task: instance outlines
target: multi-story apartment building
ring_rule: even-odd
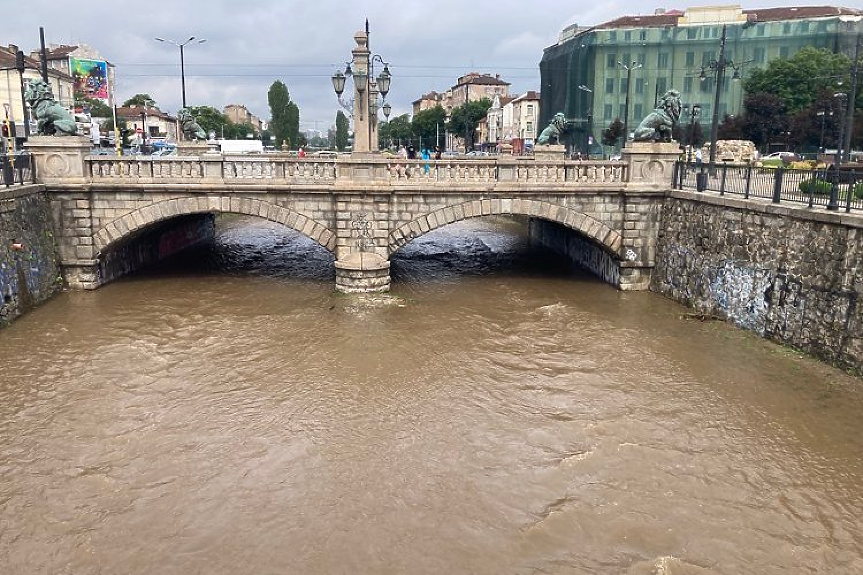
[[[537,128],[539,119],[540,103],[540,94],[535,91],[529,91],[524,94],[515,98],[507,105],[512,107],[512,131],[513,137],[522,141],[525,146],[532,146],[537,135]]]
[[[419,99],[415,100],[412,104],[414,114],[439,105],[443,107],[448,116],[452,109],[461,106],[467,101],[475,101],[485,98],[493,100],[496,96],[507,97],[510,83],[500,79],[500,75],[481,74],[476,72],[471,72],[459,78],[456,84],[443,93],[432,91],[422,95]]]
[[[247,123],[253,126],[254,130],[260,133],[263,129],[263,123],[257,116],[253,114],[242,104],[229,104],[224,107],[223,112],[230,121],[236,124],[242,124]]]
[[[437,106],[445,106],[445,95],[434,91],[432,91],[422,95],[419,99],[412,102],[412,113],[416,114],[422,111],[433,108]]]
[[[722,29],[726,30],[726,58],[737,64],[747,63],[738,70],[743,78],[750,69],[766,67],[771,59],[790,57],[807,45],[853,56],[858,35],[863,31],[863,10],[827,6],[775,8],[744,10],[739,6],[689,7],[684,11],[659,11],[652,15],[623,17],[592,27],[569,26],[561,33],[558,43],[545,49],[540,66],[543,107],[540,126],[544,127],[555,113],[562,112],[575,124],[574,142],[588,142],[589,132],[597,140],[598,134],[617,118],[624,120],[627,94],[630,102],[628,118],[629,132],[655,105],[657,98],[669,89],[679,90],[684,104],[701,104],[700,122],[709,123],[714,111],[715,75],[708,65],[718,59]],[[743,93],[741,83],[731,81],[734,67],[727,67],[719,101],[718,115],[737,114],[742,108]]]

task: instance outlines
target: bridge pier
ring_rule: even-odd
[[[373,293],[390,291],[390,262],[377,254],[369,252],[356,252],[343,259],[335,261],[336,277],[336,290],[345,293]]]

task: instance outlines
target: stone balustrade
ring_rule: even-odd
[[[199,156],[133,157],[89,156],[85,158],[84,177],[92,183],[193,183],[220,181],[232,184],[259,184],[292,185],[315,184],[367,184],[404,187],[513,184],[530,186],[544,185],[590,187],[595,186],[621,185],[627,181],[628,166],[625,162],[603,161],[535,161],[531,159],[495,158],[484,159],[408,160],[397,158],[303,158],[268,156],[224,156],[212,154]]]

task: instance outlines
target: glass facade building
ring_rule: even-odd
[[[764,68],[771,59],[790,57],[807,45],[853,56],[857,41],[863,31],[863,10],[834,7],[808,7],[744,10],[737,6],[691,8],[643,16],[627,16],[590,28],[568,27],[562,32],[558,43],[545,49],[540,65],[542,104],[541,126],[545,126],[555,113],[562,112],[573,121],[575,129],[573,140],[576,147],[583,149],[617,118],[624,120],[627,92],[629,96],[629,132],[654,108],[657,100],[668,89],[679,90],[684,105],[700,104],[701,108],[700,123],[709,124],[714,111],[715,75],[708,65],[718,59],[723,24],[726,30],[725,57],[740,67],[742,77],[755,68]],[[719,101],[719,118],[741,112],[743,98],[742,82],[732,81],[734,67],[727,67]],[[627,85],[627,71],[624,65],[630,68],[631,86]]]

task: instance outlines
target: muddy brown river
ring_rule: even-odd
[[[389,296],[347,296],[334,293],[333,260],[325,250],[275,224],[232,217],[221,221],[217,241],[158,268],[92,291],[64,293],[0,333],[0,571],[3,575],[472,573],[485,574],[655,573],[720,574],[863,573],[863,389],[859,380],[724,324],[686,319],[684,308],[655,294],[619,292],[557,258],[532,249],[519,225],[502,220],[477,220],[440,229],[410,243],[393,260],[393,289]]]

